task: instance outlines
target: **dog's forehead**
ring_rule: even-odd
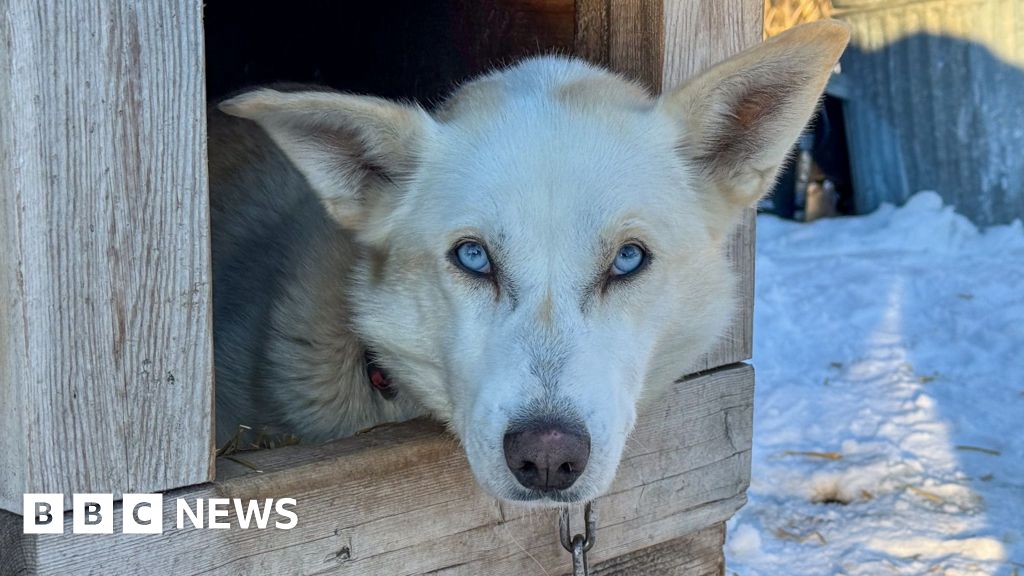
[[[670,130],[659,130],[653,113],[654,100],[635,83],[579,60],[557,57],[544,57],[525,60],[516,66],[493,73],[470,83],[458,90],[434,114],[440,121],[438,149],[448,162],[491,164],[495,162],[533,169],[544,157],[561,162],[573,159],[593,165],[595,161],[615,157],[621,164],[628,156],[651,155],[643,149],[654,140],[652,132],[670,134]]]
[[[677,152],[678,128],[653,111],[653,100],[642,90],[619,77],[577,61],[556,58],[535,60],[468,85],[438,115],[440,122],[427,151],[414,192],[405,197],[402,227],[415,231],[421,243],[451,242],[464,235],[480,236],[487,241],[502,245],[525,265],[560,260],[568,267],[593,265],[595,258],[602,259],[629,235],[646,239],[655,234],[666,244],[679,244],[691,226],[685,211],[698,209],[691,190],[687,189],[687,172]]]
[[[431,175],[427,176],[422,202],[441,210],[437,224],[446,228],[477,228],[502,229],[507,235],[522,234],[537,240],[547,238],[564,244],[603,235],[630,220],[648,221],[651,227],[664,222],[665,210],[675,203],[679,185],[676,162],[668,142],[660,148],[653,146],[642,126],[614,127],[553,111],[547,113],[505,117],[475,134],[455,136]]]
[[[428,203],[459,211],[452,217],[500,219],[543,224],[572,215],[582,225],[603,226],[602,218],[586,218],[591,211],[606,216],[629,208],[634,212],[658,206],[658,190],[675,187],[679,162],[675,153],[676,131],[652,112],[653,101],[643,90],[617,76],[575,60],[542,57],[465,85],[437,114],[440,121],[421,182]]]
[[[646,110],[653,106],[654,101],[646,90],[636,83],[578,59],[550,56],[526,59],[514,66],[496,71],[476,79],[458,88],[433,114],[442,122],[468,124],[478,121],[486,122],[494,116],[502,114],[517,103],[525,101],[561,103],[582,108],[593,108]]]

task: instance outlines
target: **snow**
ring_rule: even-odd
[[[1020,222],[981,231],[930,192],[921,192],[900,209],[888,205],[867,216],[831,219],[802,224],[759,216],[753,363],[757,372],[752,479],[748,504],[730,521],[727,545],[727,574],[754,575],[1024,574],[1024,227]]]

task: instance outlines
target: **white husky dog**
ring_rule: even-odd
[[[825,22],[800,27],[728,60],[676,90],[654,97],[629,81],[582,61],[557,57],[532,58],[464,85],[438,110],[323,90],[256,89],[223,102],[211,118],[210,160],[213,196],[218,432],[223,441],[242,423],[295,434],[305,442],[341,437],[375,424],[426,413],[444,421],[461,441],[478,482],[496,498],[547,505],[593,499],[609,487],[643,400],[654,398],[711,347],[729,322],[734,306],[734,280],[722,249],[740,214],[767,192],[789,150],[810,117],[849,34],[841,24]]]

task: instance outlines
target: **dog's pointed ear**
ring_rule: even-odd
[[[813,113],[833,68],[849,39],[848,26],[834,21],[823,21],[797,27],[733,57],[701,74],[678,89],[661,97],[658,106],[683,124],[679,151],[704,179],[702,184],[715,194],[713,209],[723,216],[734,218],[742,208],[755,204],[771,187],[786,156]]]
[[[323,91],[284,92],[264,88],[245,93],[222,102],[219,107],[224,113],[257,121],[307,179],[312,187],[321,197],[328,211],[344,228],[361,231],[373,213],[389,204],[389,191],[413,173],[432,119],[423,109],[378,98]]]

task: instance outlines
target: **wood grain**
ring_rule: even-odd
[[[23,547],[34,543],[30,540],[23,537],[22,517],[5,510],[0,509],[0,574],[32,574],[27,561],[31,556]]]
[[[701,371],[709,370],[735,362],[749,359],[752,355],[755,260],[756,214],[755,209],[747,209],[741,218],[741,223],[726,244],[726,252],[738,281],[737,288],[737,302],[734,319],[717,345],[697,362],[694,370]]]
[[[79,2],[0,0],[0,153],[3,176],[0,241],[0,301],[4,306],[0,361],[0,507],[20,512],[23,492],[64,492],[89,492],[158,491],[201,482],[211,479],[212,374],[201,1],[151,2],[92,0]]]
[[[610,46],[609,38],[610,30],[610,8],[608,0],[575,0],[575,9],[574,54],[589,61],[601,64],[608,65],[610,58],[609,52]]]
[[[134,573],[227,574],[436,574],[453,575],[556,574],[569,570],[568,555],[558,544],[554,512],[499,504],[478,489],[458,444],[434,423],[415,421],[320,446],[299,446],[237,455],[240,462],[219,460],[217,482],[164,494],[164,535],[106,535],[79,537],[70,535],[70,518],[66,519],[65,535],[22,536],[32,574]],[[658,409],[642,416],[610,493],[599,499],[598,545],[590,552],[595,564],[655,546],[722,523],[744,503],[750,464],[753,370],[748,365],[737,365],[678,382]],[[174,500],[212,497],[244,498],[296,497],[299,523],[293,530],[240,530],[235,524],[228,530],[175,529]],[[708,545],[707,532],[698,538],[701,550]],[[661,557],[654,566],[672,565],[674,561]],[[19,516],[5,515],[0,522],[21,521]],[[641,555],[632,564],[623,560],[622,567],[639,566]],[[709,555],[695,549],[694,562]],[[0,563],[0,574],[10,573]]]
[[[663,0],[576,0],[577,22],[575,45],[576,54],[639,81],[654,92],[660,91],[662,73],[663,31],[662,20]]]
[[[724,557],[722,548],[725,540],[725,525],[720,523],[676,539],[590,566],[591,576],[719,576],[724,574]]]
[[[671,89],[682,84],[685,80],[743,50],[761,42],[763,25],[763,4],[756,0],[666,0],[664,4],[664,63],[662,81],[665,89]]]

